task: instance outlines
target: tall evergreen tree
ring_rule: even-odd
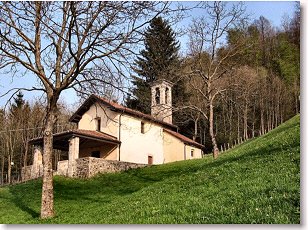
[[[178,52],[180,47],[175,34],[168,22],[160,17],[154,18],[145,32],[144,41],[145,48],[141,51],[135,62],[135,73],[139,76],[134,76],[134,89],[131,91],[135,98],[128,97],[126,100],[126,105],[131,108],[146,113],[150,113],[151,102],[150,83],[158,79],[165,79],[175,83],[173,90],[173,104],[177,103],[177,98],[183,99],[185,97],[176,94],[184,94],[183,90],[179,90],[176,88],[183,88],[183,82],[178,79],[176,72],[178,69],[179,63]]]
[[[22,92],[20,90],[16,96],[16,98],[14,98],[15,105],[12,105],[17,108],[21,108],[24,104],[25,102],[23,98],[24,96]]]

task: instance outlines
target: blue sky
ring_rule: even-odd
[[[252,19],[258,19],[261,15],[268,19],[273,25],[277,27],[281,25],[281,20],[284,15],[288,15],[291,17],[294,11],[295,7],[295,1],[245,1],[246,9],[248,14],[250,14]],[[35,78],[28,75],[23,77],[12,79],[8,76],[0,75],[0,96],[6,91],[11,88],[18,87],[30,88],[36,84]],[[65,100],[68,104],[72,104],[76,103],[77,99],[74,92],[70,91],[65,91],[62,96],[62,100]],[[24,91],[25,99],[31,101],[34,97],[38,97],[40,94],[32,92],[28,92]],[[187,25],[192,18],[200,15],[200,12],[191,11],[191,17],[185,20],[189,20],[182,23]],[[2,107],[6,102],[9,96],[5,96],[7,97],[0,98],[0,107]],[[185,50],[185,42],[181,39],[182,50]],[[188,2],[185,4],[193,4],[193,2]]]
[[[265,1],[246,1],[245,4],[247,8],[247,13],[251,12],[253,14],[252,17],[257,18],[262,15],[266,17],[268,19],[276,26],[280,26],[281,22],[281,20],[284,14],[291,16],[294,11],[295,5],[295,1],[271,1],[273,2]]]

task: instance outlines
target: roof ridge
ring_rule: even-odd
[[[129,108],[118,103],[103,97],[94,94],[90,95],[93,96],[102,101],[106,103],[107,103],[115,108],[125,110],[123,111],[134,113],[136,116],[138,113],[141,117],[148,118],[152,120],[160,123],[166,125],[176,128],[177,128],[177,126],[173,124],[168,123],[164,121],[162,121],[156,118],[150,114],[148,114],[141,112],[140,111]]]

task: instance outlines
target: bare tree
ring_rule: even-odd
[[[243,122],[242,127],[243,127],[243,131],[242,135],[244,140],[245,140],[249,139],[248,132],[248,126],[249,114],[255,114],[255,112],[251,111],[251,106],[252,108],[255,104],[255,100],[258,84],[258,77],[257,73],[254,69],[247,66],[242,66],[237,69],[236,70],[233,78],[234,84],[232,91],[233,90],[234,90],[237,96],[236,101],[237,102],[236,106],[239,113],[242,117]]]
[[[45,94],[47,102],[43,136],[44,145],[43,154],[43,177],[41,211],[41,218],[46,218],[54,216],[53,194],[53,173],[52,168],[53,130],[57,117],[58,100],[62,92],[69,88],[82,87],[84,83],[88,84],[98,80],[90,77],[86,74],[93,68],[102,63],[115,68],[128,61],[127,57],[131,54],[133,45],[139,42],[140,32],[153,17],[168,11],[169,2],[123,2],[117,1],[111,2],[102,1],[98,2],[0,2],[0,54],[1,62],[0,67],[4,72],[12,74],[34,74],[40,84],[28,90],[39,90]],[[99,79],[104,81],[104,75]]]
[[[229,9],[226,2],[218,2],[214,2],[204,3],[202,7],[205,12],[205,16],[194,20],[189,30],[189,42],[191,59],[192,63],[190,64],[191,68],[187,73],[187,75],[190,79],[190,83],[195,93],[202,97],[205,104],[206,110],[195,107],[209,122],[209,130],[213,147],[213,156],[215,159],[218,157],[219,149],[218,150],[214,129],[214,118],[215,120],[214,109],[215,101],[217,96],[226,90],[226,88],[222,79],[226,74],[228,70],[226,63],[230,58],[237,54],[241,50],[240,48],[243,44],[242,40],[239,37],[238,41],[231,46],[224,48],[226,36],[229,30],[233,28],[242,28],[244,9],[243,4],[241,3],[233,4]]]

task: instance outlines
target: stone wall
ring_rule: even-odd
[[[21,173],[21,175],[22,181],[26,181],[31,179],[31,177],[32,165],[24,167],[23,166]]]
[[[86,178],[88,178],[89,172],[90,157],[83,157],[85,158],[80,158],[76,159],[76,163],[75,168],[73,175],[73,177]]]
[[[144,167],[148,166],[145,164],[140,164],[111,160],[107,160],[100,158],[86,157],[84,158],[79,158],[75,160],[72,171],[73,173],[73,177],[84,178],[88,178],[100,173],[118,172],[123,171],[130,169]],[[31,165],[22,168],[22,180],[25,181],[38,178],[43,176],[43,165],[39,165],[38,167],[33,167],[35,166]],[[59,161],[57,171],[53,173],[56,175],[68,176],[68,160],[63,161]]]
[[[34,166],[34,165],[27,166],[22,168],[21,175],[22,181],[25,181],[35,179],[43,176],[43,165],[41,164],[35,167]]]
[[[76,160],[76,164],[74,172],[73,177],[86,178],[88,178],[100,173],[118,172],[123,171],[130,169],[144,167],[148,165],[144,164],[139,164],[127,162],[118,161],[101,159],[102,158],[85,157],[87,158],[80,158]]]
[[[68,172],[68,160],[62,160],[64,161],[59,161],[57,165],[57,170],[56,175],[58,175],[67,176]]]

